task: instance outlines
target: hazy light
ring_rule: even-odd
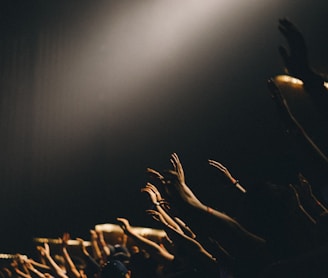
[[[275,77],[277,81],[288,83],[300,86],[303,86],[303,81],[299,79],[286,75],[280,75]],[[324,85],[327,90],[328,88],[328,82],[324,82]]]
[[[303,84],[302,80],[286,75],[280,75],[276,77],[276,80],[279,81],[287,83],[289,83],[302,86]]]
[[[220,75],[224,75],[225,64],[231,64],[232,44],[240,51],[240,45],[252,35],[252,28],[271,11],[269,4],[275,7],[285,4],[269,3],[258,0],[241,1],[195,0],[182,1],[164,0],[153,1],[143,0],[121,1],[107,6],[103,2],[90,6],[90,10],[78,19],[72,18],[72,24],[61,26],[62,30],[57,30],[54,34],[46,32],[42,41],[45,49],[39,51],[39,70],[36,74],[38,93],[35,98],[35,152],[50,153],[53,157],[67,153],[74,153],[92,144],[99,125],[105,124],[111,128],[133,128],[139,124],[135,121],[144,122],[158,115],[148,115],[144,110],[144,103],[152,101],[160,104],[162,100],[174,99],[175,103],[184,102],[187,96],[180,93],[178,84],[162,91],[163,84],[177,84],[189,81],[190,73],[207,70],[207,66],[213,63],[213,55],[220,58]]]

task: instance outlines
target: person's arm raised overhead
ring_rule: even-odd
[[[45,273],[43,273],[36,268],[35,269],[34,265],[28,260],[25,262],[26,266],[30,272],[31,273],[33,273],[33,276],[41,278],[46,278],[46,277]]]
[[[284,18],[279,20],[279,25],[278,29],[287,41],[289,48],[289,52],[285,47],[281,46],[279,47],[279,51],[284,63],[287,73],[294,77],[302,80],[306,88],[313,89],[313,93],[320,92],[316,89],[324,89],[324,79],[310,67],[308,59],[308,50],[303,36],[296,26],[289,20]]]
[[[32,278],[32,277],[28,270],[27,270],[25,266],[23,266],[24,262],[23,264],[18,256],[17,258],[13,259],[12,263],[11,261],[11,266],[18,276],[18,277],[27,278]]]
[[[80,278],[80,274],[72,260],[67,249],[68,243],[68,239],[69,241],[70,237],[69,233],[64,233],[61,239],[62,241],[62,251],[63,257],[65,261],[67,268],[67,273],[69,277],[71,277]]]
[[[109,257],[110,255],[110,249],[108,245],[105,240],[104,235],[102,230],[96,230],[96,232],[98,236],[98,240],[100,249],[101,249],[101,253],[106,257]]]
[[[89,253],[87,249],[83,239],[81,238],[76,238],[80,245],[82,253],[83,253],[86,264],[86,268],[85,270],[88,275],[88,277],[91,276],[93,277],[99,273],[101,269],[101,267],[96,261]]]
[[[208,251],[206,250],[198,240],[196,240],[195,234],[191,231],[194,237],[190,237],[189,235],[185,234],[168,223],[165,220],[159,212],[154,210],[149,210],[147,211],[154,219],[162,224],[164,229],[170,238],[173,242],[175,249],[174,256],[183,261],[189,261],[193,268],[197,269],[201,269],[201,273],[205,270],[209,273],[218,273],[219,267],[218,260]]]
[[[93,257],[100,265],[103,265],[106,261],[102,254],[99,241],[97,232],[95,230],[91,229],[90,232],[90,240],[92,249]]]
[[[49,243],[44,243],[44,247],[40,246],[38,246],[38,250],[40,251],[41,255],[45,257],[45,258],[49,264],[49,265],[58,276],[62,278],[68,278],[68,277],[63,269],[62,270],[58,264],[54,261],[50,254],[50,248],[48,244]]]
[[[143,189],[142,187],[141,192],[149,193],[148,194],[153,204],[156,208],[162,215],[168,223],[176,228],[182,232],[181,228],[179,226],[171,217],[162,207],[161,205],[161,201],[163,200],[158,190],[153,184],[149,183],[147,183],[147,184]]]
[[[155,171],[150,172],[152,175],[156,175],[161,181],[168,195],[172,200],[170,203],[178,208],[179,212],[183,214],[183,218],[193,225],[198,232],[202,232],[206,231],[206,235],[218,241],[226,251],[234,257],[239,257],[242,261],[245,257],[252,256],[261,256],[267,252],[266,241],[260,237],[247,230],[237,221],[231,217],[201,202],[187,185],[185,179],[183,168],[178,156],[175,153],[171,155],[171,162],[175,170],[169,170],[162,173]]]
[[[117,220],[124,233],[130,237],[134,240],[151,255],[152,258],[161,263],[165,263],[173,261],[174,257],[173,255],[153,241],[136,233],[130,225],[129,221],[127,219],[123,218],[117,218]]]
[[[320,218],[321,215],[328,212],[327,208],[320,202],[313,192],[312,187],[309,181],[300,173],[298,175],[299,183],[294,185],[295,189],[296,189],[299,196],[300,201],[304,208],[316,219]]]
[[[247,192],[245,188],[240,184],[238,179],[236,179],[232,176],[230,172],[225,166],[218,162],[214,160],[208,160],[209,164],[214,167],[221,171],[230,181],[232,184],[242,192],[245,193]]]

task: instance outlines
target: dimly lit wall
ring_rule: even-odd
[[[308,44],[312,64],[322,70],[327,69],[327,19],[327,0],[315,1],[311,4],[304,0],[289,1],[213,1],[153,1],[147,0],[121,1],[36,1],[9,1],[1,7],[0,78],[1,97],[0,101],[1,213],[3,222],[0,252],[24,251],[34,236],[57,237],[67,230],[73,237],[80,236],[87,238],[89,229],[95,224],[114,221],[116,216],[127,216],[134,225],[153,225],[144,213],[147,203],[139,191],[147,179],[145,169],[150,166],[160,170],[169,167],[169,154],[176,151],[182,160],[190,186],[204,199],[227,212],[236,213],[237,208],[231,205],[236,197],[219,174],[207,165],[207,159],[211,158],[222,162],[246,184],[268,179],[287,182],[295,176],[301,165],[284,131],[266,86],[266,79],[283,72],[277,46],[285,42],[277,28],[279,18],[287,16],[302,30]]]

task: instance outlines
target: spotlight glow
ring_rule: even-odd
[[[131,122],[137,127],[136,118],[141,124],[158,115],[148,115],[144,110],[145,102],[159,103],[167,99],[174,99],[176,103],[185,101],[186,95],[180,92],[180,84],[187,83],[194,72],[206,71],[215,56],[216,64],[219,56],[221,65],[218,69],[218,77],[226,71],[224,64],[231,63],[232,54],[231,45],[235,46],[236,50],[249,39],[252,28],[272,10],[270,6],[277,7],[285,5],[285,1],[264,4],[259,0],[240,1],[198,0],[178,1],[168,0],[150,1],[146,0],[130,1],[121,0],[113,4],[97,3],[79,18],[72,18],[70,24],[58,23],[57,29],[52,34],[46,30],[40,37],[40,45],[38,62],[35,104],[35,153],[50,153],[53,158],[63,153],[70,153],[79,151],[92,143],[100,126],[105,124],[111,128],[131,129]],[[163,84],[167,86],[162,90]]]

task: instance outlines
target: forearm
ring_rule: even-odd
[[[62,251],[64,259],[68,267],[68,272],[73,276],[77,278],[81,277],[80,276],[80,273],[79,273],[70,256],[68,252],[66,246],[65,248],[64,246]]]
[[[64,278],[68,278],[68,277],[64,272],[56,263],[52,258],[50,255],[46,255],[46,259],[47,259],[50,265],[50,266],[55,272],[59,277]]]
[[[172,226],[176,229],[180,231],[181,233],[182,231],[180,227],[171,217],[160,205],[161,204],[155,204],[158,211],[163,217],[168,224]]]
[[[31,273],[33,273],[35,277],[41,278],[45,278],[45,274],[34,268],[31,268],[29,269]]]
[[[96,238],[92,238],[91,241],[92,250],[94,258],[99,261],[102,260],[102,254],[100,249],[98,245],[98,240]]]
[[[101,245],[101,250],[105,257],[109,257],[110,255],[110,249],[108,245],[107,244],[104,239],[100,239],[99,241],[100,247]]]
[[[29,262],[34,265],[34,266],[39,268],[40,269],[46,270],[49,271],[50,269],[51,268],[47,265],[37,262],[33,260],[30,260]]]
[[[30,274],[25,273],[19,269],[17,268],[15,268],[15,271],[17,275],[23,278],[32,278]]]
[[[162,262],[173,261],[174,257],[172,254],[171,254],[154,242],[140,235],[133,232],[128,232],[128,236],[135,240],[140,246],[147,250],[148,253],[155,259],[160,262]]]
[[[189,223],[198,223],[198,225],[194,228],[198,230],[196,233],[204,231],[204,227],[206,230],[206,234],[216,240],[233,257],[246,256],[252,252],[253,247],[259,250],[264,250],[266,247],[266,241],[260,237],[252,233],[247,230],[235,220],[223,213],[203,204],[200,204],[195,207],[185,216],[189,218]]]

